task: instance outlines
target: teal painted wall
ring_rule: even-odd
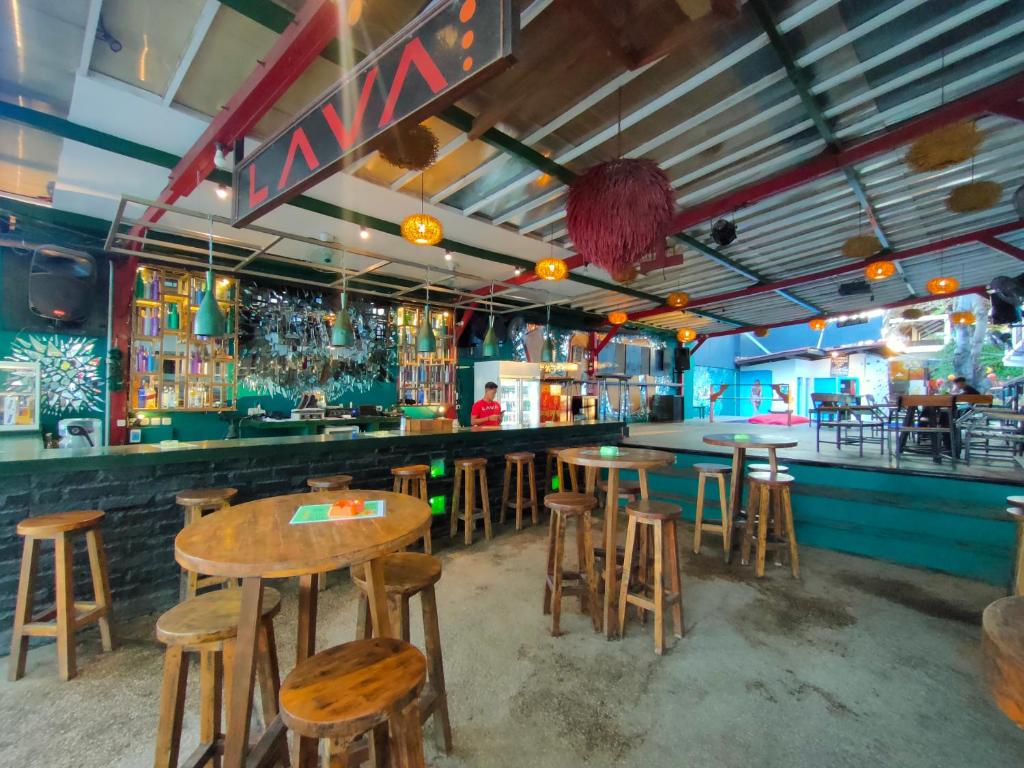
[[[1004,586],[1010,583],[1016,544],[1016,527],[1004,514],[1006,496],[1020,493],[1020,487],[995,483],[882,471],[786,462],[796,479],[792,494],[798,544],[830,549],[911,566],[925,568]],[[723,455],[677,454],[675,465],[650,476],[651,497],[681,504],[687,519],[694,520],[697,479],[691,465],[701,462],[723,462]],[[717,491],[708,483],[705,517],[718,520]],[[721,546],[718,537],[708,537],[709,547]],[[750,461],[764,461],[763,457],[751,457]]]

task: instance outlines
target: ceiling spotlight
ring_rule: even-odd
[[[225,170],[230,170],[231,166],[231,162],[225,154],[225,147],[219,143],[215,144],[214,164],[218,169]]]
[[[216,194],[218,198],[222,200],[226,200],[230,196],[230,192],[229,188],[222,184],[219,184],[216,189]]]
[[[451,251],[446,249],[444,252],[444,258],[447,262],[452,260],[452,253]]]
[[[360,229],[360,238],[367,241],[370,237],[370,233],[368,229],[363,225]]]
[[[515,267],[514,270],[514,275],[517,277],[521,275],[522,273],[522,268],[520,267]]]

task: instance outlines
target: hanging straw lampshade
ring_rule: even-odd
[[[208,243],[209,261],[210,268],[206,274],[206,290],[195,317],[193,331],[196,336],[211,337],[223,337],[226,333],[226,318],[216,299],[215,293],[214,274],[212,269],[213,263],[213,248],[212,217],[211,217]]]
[[[975,324],[976,318],[973,312],[969,311],[959,311],[951,314],[950,319],[953,325],[966,326],[971,326]]]
[[[443,239],[443,227],[440,221],[431,215],[424,213],[412,214],[401,222],[401,235],[408,241],[417,245],[435,245]]]
[[[873,281],[881,281],[892,277],[897,271],[896,264],[891,260],[880,259],[869,263],[865,268],[864,274],[867,279]]]
[[[973,181],[953,188],[946,202],[948,210],[955,213],[971,213],[991,209],[999,203],[1003,190],[1002,185],[996,182],[988,181]]]
[[[669,293],[666,299],[666,304],[670,307],[677,309],[683,309],[689,302],[689,296],[687,293],[680,291]]]
[[[827,319],[819,317],[810,320],[808,324],[811,330],[819,332],[824,330],[827,326]]]
[[[920,309],[916,308],[908,308],[901,313],[901,318],[908,320],[915,320],[919,319],[924,316],[924,312]]]
[[[769,330],[765,328],[759,328],[754,331],[754,335],[759,338],[766,338],[769,334]]]
[[[870,258],[882,250],[882,245],[878,238],[872,235],[858,235],[845,240],[842,250],[843,255],[848,258],[858,260],[862,260]]]
[[[418,124],[391,130],[386,136],[378,148],[378,152],[383,159],[393,166],[412,171],[423,170],[432,165],[437,159],[439,144],[437,136],[426,126]]]
[[[608,322],[615,327],[623,324],[629,319],[627,313],[620,311],[614,311],[608,314]]]
[[[929,280],[926,284],[926,290],[933,295],[945,295],[953,293],[959,289],[959,282],[956,278],[948,276],[941,276]]]
[[[682,343],[693,342],[697,337],[697,332],[690,328],[681,328],[677,333],[677,340]]]
[[[935,171],[961,163],[973,157],[976,153],[983,139],[983,134],[978,131],[974,121],[949,124],[918,138],[912,143],[905,159],[908,166],[915,172]]]
[[[565,261],[556,257],[550,257],[541,260],[536,263],[535,272],[538,278],[551,281],[563,280],[568,275],[568,267]]]

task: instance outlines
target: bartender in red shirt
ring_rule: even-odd
[[[474,403],[471,410],[471,426],[500,426],[502,419],[502,412],[500,403],[496,401],[498,386],[495,382],[486,382],[484,397]]]

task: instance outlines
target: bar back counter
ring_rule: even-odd
[[[173,541],[182,526],[182,513],[175,503],[175,494],[186,488],[237,487],[236,503],[269,496],[305,491],[308,477],[342,473],[354,476],[353,488],[391,489],[391,467],[410,464],[430,464],[442,473],[428,480],[430,497],[444,496],[446,509],[450,508],[454,458],[487,457],[492,519],[497,520],[505,453],[527,450],[536,453],[538,486],[542,481],[546,448],[619,443],[625,434],[621,422],[585,422],[528,428],[505,427],[423,435],[383,431],[350,435],[303,436],[198,442],[168,447],[144,445],[88,449],[50,449],[0,446],[0,654],[9,647],[22,543],[14,530],[19,520],[31,516],[78,509],[100,509],[106,513],[104,528],[115,614],[120,619],[164,609],[176,600],[180,572],[174,560]],[[52,557],[43,554],[38,583],[52,584]],[[447,517],[435,516],[435,539],[446,537]],[[87,580],[87,569],[75,569]]]

